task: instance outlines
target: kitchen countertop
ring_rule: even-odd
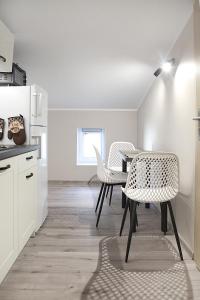
[[[0,151],[0,160],[2,160],[16,156],[22,154],[36,150],[40,149],[38,145],[24,145],[20,146],[14,145],[13,146],[9,146],[9,147],[2,150],[1,148]]]

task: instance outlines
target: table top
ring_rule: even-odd
[[[144,151],[140,149],[137,149],[133,151],[128,151],[122,150],[118,151],[121,153],[122,157],[123,160],[127,162],[131,162],[135,156],[136,155]]]

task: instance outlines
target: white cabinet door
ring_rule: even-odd
[[[0,21],[0,72],[12,72],[13,53],[14,45],[14,37],[13,35],[4,24]]]
[[[19,174],[18,183],[18,196],[19,214],[18,218],[19,222],[19,246],[20,250],[24,247],[30,237],[35,230],[36,226],[36,221],[37,199],[37,166],[34,166],[24,171]]]
[[[16,231],[16,215],[17,213],[14,198],[14,169],[13,160],[6,160],[0,161],[0,282],[2,281],[15,259],[17,254],[17,243],[15,229]]]

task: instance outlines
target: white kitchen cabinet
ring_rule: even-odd
[[[32,151],[9,159],[1,160],[0,163],[0,283],[4,278],[19,254],[27,242],[30,237],[36,230],[37,210],[37,174],[38,170],[37,159],[37,151]]]
[[[19,234],[19,246],[20,250],[23,248],[34,231],[36,227],[36,221],[37,199],[37,167],[35,166],[21,172],[18,177],[18,189],[19,193],[18,198],[19,204],[19,226],[18,230]]]
[[[12,72],[13,55],[14,45],[14,36],[4,24],[1,20],[0,22],[0,72]]]
[[[14,179],[15,175],[16,168],[14,159],[7,159],[0,162],[0,282],[4,277],[16,258],[17,252],[17,233],[16,229],[17,225],[17,209],[15,199],[15,194],[16,192]]]

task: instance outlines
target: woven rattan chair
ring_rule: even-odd
[[[122,170],[122,157],[120,153],[120,151],[134,151],[135,149],[134,145],[132,143],[128,142],[113,142],[110,147],[108,159],[107,164],[107,168],[113,171],[116,171],[121,172]],[[108,187],[107,188],[106,196],[107,198],[108,194],[110,188],[110,194],[109,205],[111,205],[111,202],[113,190],[113,186],[110,186]]]
[[[97,228],[99,223],[99,222],[103,205],[107,188],[107,187],[115,185],[121,185],[125,183],[126,183],[127,175],[126,173],[120,172],[112,171],[106,168],[104,164],[96,147],[94,147],[96,155],[97,161],[97,175],[102,184],[101,187],[97,203],[96,207],[95,212],[97,211],[99,204],[100,204],[96,225]]]
[[[122,231],[128,208],[128,205],[130,205],[131,220],[127,245],[125,261],[127,262],[131,243],[132,235],[136,221],[136,211],[138,203],[160,203],[161,207],[164,203],[168,206],[174,231],[177,244],[181,260],[183,260],[183,257],[178,233],[175,220],[171,203],[171,200],[175,198],[178,193],[179,187],[179,165],[177,156],[171,153],[149,152],[144,152],[137,155],[132,162],[125,187],[123,191],[127,197],[128,201],[125,209],[122,221],[120,233]]]

